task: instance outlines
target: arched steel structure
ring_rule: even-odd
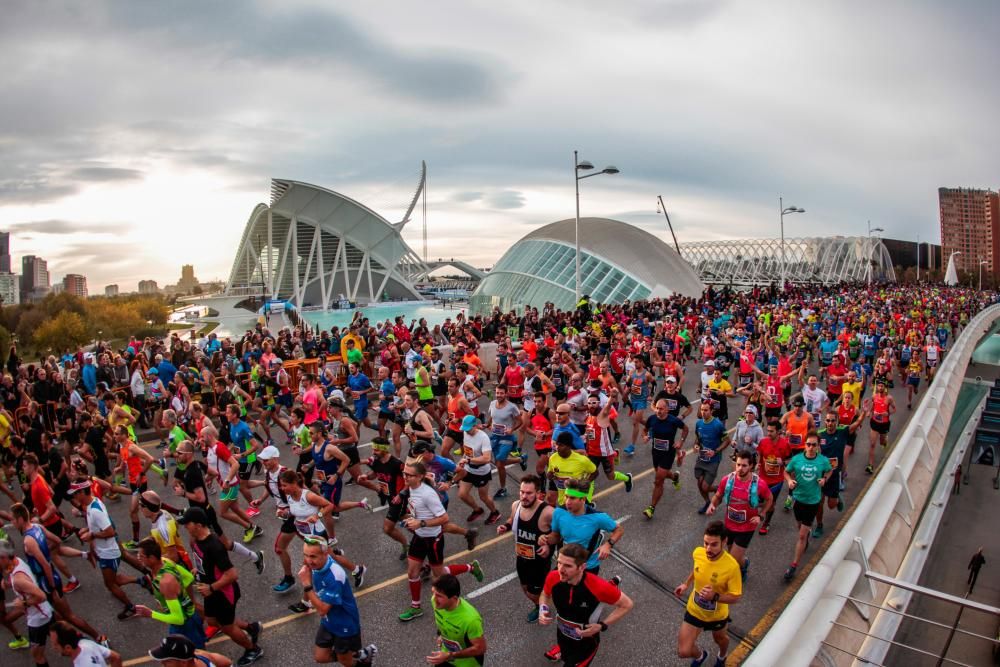
[[[261,296],[292,301],[296,306],[325,308],[342,299],[370,303],[388,299],[423,299],[412,285],[414,277],[427,274],[427,266],[402,238],[400,232],[408,220],[394,224],[355,200],[325,188],[295,181],[272,180],[270,205],[258,204],[249,218],[240,241],[225,292],[232,296]]]
[[[702,280],[707,283],[743,285],[764,285],[781,281],[783,258],[785,266],[784,274],[788,282],[832,284],[844,282],[888,281],[894,283],[896,279],[889,251],[879,238],[871,237],[836,237],[785,238],[783,256],[781,239],[745,239],[680,243],[682,256],[691,263]]]

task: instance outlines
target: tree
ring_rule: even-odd
[[[67,310],[59,313],[54,317],[46,320],[34,331],[34,344],[37,349],[49,348],[56,350],[74,349],[78,346],[90,340],[85,321],[78,313]]]
[[[25,345],[33,345],[35,336],[39,327],[48,319],[44,311],[40,308],[31,308],[23,311],[18,319],[15,331],[21,343]]]

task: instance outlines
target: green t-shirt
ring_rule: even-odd
[[[432,604],[434,608],[435,620],[438,632],[441,637],[442,650],[449,652],[456,652],[469,648],[471,644],[471,639],[483,637],[483,628],[482,619],[478,611],[465,599],[461,599],[455,609],[450,611],[437,608],[432,596]],[[477,658],[458,658],[449,662],[456,667],[477,667],[483,664],[484,655]]]
[[[786,471],[796,480],[796,486],[791,493],[792,497],[798,502],[805,504],[819,504],[822,499],[822,477],[832,469],[829,459],[821,454],[817,454],[813,459],[807,458],[804,452],[796,455],[790,460],[786,467]]]
[[[350,364],[352,363],[360,366],[363,362],[363,354],[361,350],[355,348],[347,351],[347,363]]]
[[[792,326],[786,323],[779,326],[777,331],[778,337],[778,342],[784,345],[788,343],[792,336],[794,332],[794,330]]]
[[[169,432],[168,441],[169,449],[171,453],[176,452],[177,446],[183,441],[189,439],[189,437],[179,426],[174,425]],[[186,469],[186,465],[178,461],[177,464],[177,468],[182,471]]]

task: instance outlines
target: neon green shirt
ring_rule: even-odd
[[[471,639],[483,637],[483,628],[482,619],[478,611],[465,599],[461,599],[455,609],[450,611],[438,608],[432,596],[436,626],[441,639],[441,650],[451,653],[466,649],[471,646]],[[456,667],[477,667],[482,664],[481,660],[484,656],[477,658],[458,658],[448,661]]]

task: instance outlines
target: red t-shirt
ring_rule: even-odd
[[[30,491],[32,502],[36,512],[41,516],[46,510],[53,499],[53,494],[51,489],[40,473],[30,484]],[[58,514],[54,514],[45,525],[47,526],[59,521]]]
[[[790,444],[787,438],[779,436],[776,441],[766,437],[762,439],[757,448],[759,463],[758,475],[769,486],[774,486],[784,481],[784,473],[785,461],[792,455]]]
[[[727,530],[735,532],[753,532],[756,527],[752,522],[753,518],[760,516],[760,511],[766,504],[771,495],[768,485],[761,476],[757,476],[757,504],[754,508],[750,502],[751,485],[753,478],[749,481],[743,482],[736,478],[733,472],[721,479],[717,492],[723,495],[723,503],[725,503],[724,493],[730,477],[734,477],[733,487],[730,494],[728,506],[719,508],[725,512],[724,524]]]

